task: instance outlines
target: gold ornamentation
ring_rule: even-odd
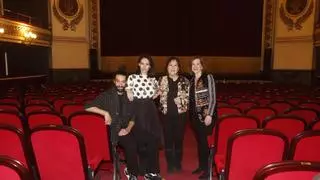
[[[264,39],[264,43],[266,44],[263,46],[267,49],[272,48],[273,40],[274,31],[273,33],[274,21],[274,14],[273,12],[275,7],[274,4],[274,0],[267,0],[266,5],[266,10],[265,8],[266,13],[265,18],[265,24]]]
[[[62,25],[63,30],[67,31],[70,27],[71,31],[76,31],[76,25],[78,25],[81,21],[83,19],[84,13],[84,9],[82,3],[81,6],[78,0],[55,0],[53,4],[53,13],[57,19],[63,26]],[[64,2],[64,6],[60,5]]]
[[[90,0],[91,4],[90,9],[91,9],[90,14],[91,12],[90,31],[90,44],[92,49],[98,49],[98,0]]]
[[[289,31],[296,29],[296,30],[300,30],[303,28],[302,24],[309,18],[313,11],[314,7],[314,5],[313,0],[285,0],[285,1],[281,3],[279,11],[280,13],[280,17],[281,19],[287,27]]]
[[[0,37],[0,41],[5,42],[9,42],[23,44],[34,45],[43,46],[47,47],[51,45],[51,32],[48,30],[32,26],[26,24],[13,21],[1,18],[0,19],[0,27],[4,28],[4,32]],[[32,32],[32,34],[36,34],[36,38],[35,38],[31,41],[27,40],[26,33],[28,32]]]

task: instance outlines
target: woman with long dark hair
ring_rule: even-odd
[[[192,72],[192,79],[190,80],[189,109],[190,117],[192,126],[194,130],[197,143],[198,155],[198,168],[191,173],[196,174],[201,174],[198,179],[207,179],[209,176],[208,170],[208,166],[209,148],[207,142],[207,136],[211,134],[217,117],[216,108],[216,95],[215,82],[212,74],[207,74],[204,70],[204,64],[202,58],[198,57],[194,57],[191,62]]]
[[[167,163],[167,167],[168,173],[172,173],[174,171],[181,171],[181,164],[183,152],[183,139],[185,131],[186,113],[188,108],[189,96],[189,82],[187,78],[181,75],[179,75],[180,65],[179,59],[176,57],[172,57],[167,60],[166,67],[167,75],[161,77],[159,81],[160,97],[160,108],[163,115],[164,134],[165,148],[165,154]]]
[[[127,85],[126,89],[128,98],[133,104],[135,120],[134,133],[139,147],[143,147],[145,152],[145,157],[142,158],[146,160],[142,170],[146,180],[156,180],[161,179],[159,165],[159,157],[158,153],[159,149],[159,145],[161,141],[162,131],[157,109],[153,99],[155,99],[158,95],[158,81],[152,75],[153,62],[151,57],[145,56],[141,56],[138,60],[138,69],[136,73],[129,76],[127,81]]]

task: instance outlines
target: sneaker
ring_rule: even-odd
[[[138,180],[137,176],[133,175],[130,175],[129,179],[127,180]]]
[[[130,177],[130,175],[127,169],[127,167],[125,167],[124,170],[124,174],[127,178],[128,180]]]
[[[145,174],[144,177],[145,180],[162,180],[162,176],[161,178],[160,174],[156,173],[147,173],[149,174]]]
[[[129,180],[138,180],[137,176],[134,175],[129,173],[126,167],[124,170],[124,174],[127,178]]]

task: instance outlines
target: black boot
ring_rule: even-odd
[[[174,164],[176,171],[180,172],[182,169],[181,163],[182,161],[182,150],[175,150],[174,157]]]
[[[174,154],[172,149],[167,149],[166,148],[165,153],[167,164],[167,169],[168,173],[173,173],[174,171],[174,163],[173,159],[174,161],[173,157],[174,159]]]

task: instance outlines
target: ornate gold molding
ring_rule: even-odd
[[[279,42],[288,42],[292,43],[301,42],[313,42],[313,37],[311,36],[291,36],[287,37],[280,37],[276,38],[276,40],[274,41]]]
[[[90,22],[90,44],[92,49],[98,49],[99,36],[98,32],[99,34],[98,20],[99,22],[98,14],[99,10],[98,9],[98,0],[90,0],[90,17],[91,15]]]
[[[296,29],[296,30],[300,30],[303,28],[302,24],[310,17],[313,12],[314,8],[314,1],[312,0],[282,0],[280,3],[279,13],[281,19],[286,26],[289,31]]]
[[[84,13],[84,9],[82,4],[80,4],[79,0],[54,0],[53,5],[53,13],[54,15],[57,19],[63,26],[62,25],[63,30],[68,31],[66,30],[71,29],[71,31],[76,31],[76,25],[78,25],[81,21],[83,19]]]
[[[53,36],[53,41],[56,42],[61,42],[76,43],[88,43],[88,40],[84,37],[74,37],[58,36]]]
[[[266,0],[265,13],[265,21],[264,38],[264,47],[265,49],[269,49],[272,48],[273,44],[274,30],[274,22],[275,24],[274,17],[275,1],[273,0]]]
[[[19,43],[28,45],[49,46],[51,45],[51,32],[48,30],[32,26],[22,23],[2,18],[0,18],[0,28],[4,28],[4,33],[0,34],[0,41],[5,42]],[[26,36],[29,32],[29,34],[31,33],[35,35],[35,38],[30,38]]]

